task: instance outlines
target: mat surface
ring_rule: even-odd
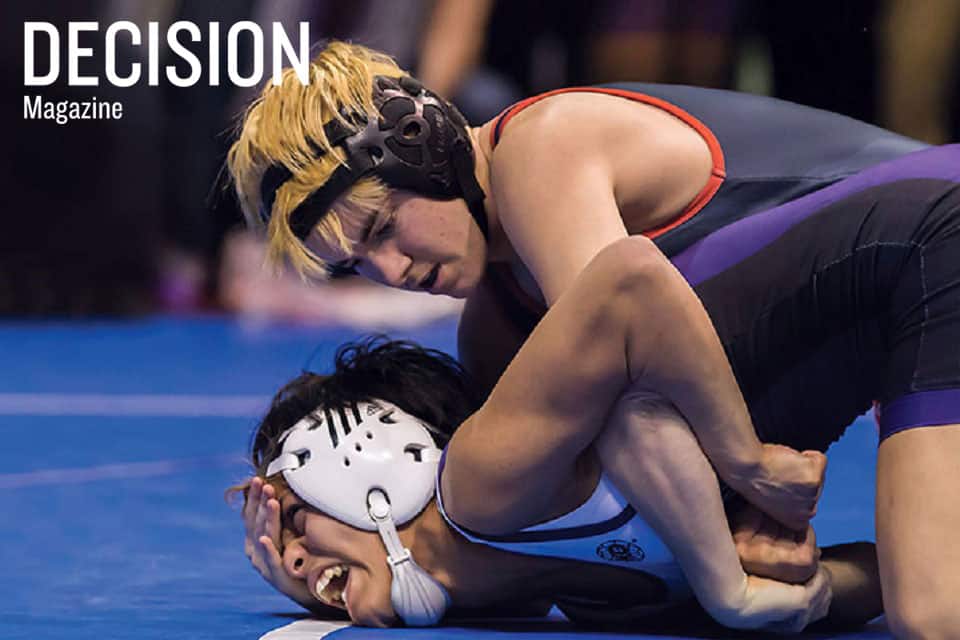
[[[366,630],[305,619],[298,607],[272,591],[245,562],[239,514],[224,503],[223,490],[246,476],[245,448],[257,416],[266,408],[270,392],[301,371],[313,352],[315,367],[325,367],[339,343],[358,336],[351,332],[271,325],[250,325],[223,318],[158,318],[126,322],[68,323],[7,323],[0,325],[0,348],[4,365],[0,375],[0,491],[4,515],[0,520],[0,637],[7,639],[178,638],[258,638],[270,632],[269,639],[332,637],[345,640],[413,636],[431,638],[477,637],[600,638],[643,637],[635,634],[588,633],[558,621],[469,624],[434,630]],[[871,420],[861,418],[831,451],[827,487],[815,525],[822,544],[873,538],[873,482],[876,435]],[[452,353],[455,343],[454,324],[446,322],[400,335]],[[888,637],[881,625],[846,637]]]

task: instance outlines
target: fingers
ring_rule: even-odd
[[[805,621],[805,625],[816,621],[824,617],[828,614],[832,598],[832,587],[829,574],[822,566],[808,583],[807,587],[810,592],[810,603],[808,609],[808,614]]]
[[[252,530],[252,524],[260,503],[261,492],[264,485],[263,480],[259,477],[254,477],[251,481],[247,494],[245,503],[242,511],[242,515],[248,535]]]
[[[819,451],[813,450],[805,450],[800,453],[804,456],[807,457],[813,461],[821,479],[826,472],[827,458],[825,454]]]
[[[816,494],[815,500],[819,501],[823,488],[827,464],[827,456],[821,452],[813,450],[806,450],[801,453],[810,459],[814,464],[814,472],[818,481],[818,490]],[[816,510],[816,505],[814,505],[814,514]]]
[[[734,542],[747,542],[754,536],[761,527],[764,515],[759,509],[748,504],[739,510],[732,520]]]
[[[244,549],[245,556],[252,561],[255,550],[255,546],[253,539],[257,515],[260,508],[261,493],[263,485],[263,480],[256,476],[251,479],[242,511],[242,515],[245,530]]]
[[[807,526],[807,533],[798,535],[784,529],[780,531],[782,536],[775,545],[777,555],[779,578],[787,582],[801,584],[806,582],[814,575],[818,568],[819,550],[816,546],[816,539],[811,526]]]
[[[815,574],[802,588],[804,592],[800,607],[791,615],[784,619],[765,625],[764,630],[780,633],[798,633],[802,631],[810,624],[826,616],[828,612],[832,596],[832,590],[827,572],[821,568]]]
[[[280,504],[275,498],[276,490],[260,478],[254,478],[251,482],[247,500],[244,510],[244,517],[246,532],[244,547],[245,553],[253,566],[263,578],[271,582],[275,580],[277,568],[282,566],[279,551],[281,545]],[[262,539],[270,540],[270,545],[262,545]]]
[[[279,550],[270,537],[266,536],[261,536],[258,540],[260,546],[263,554],[263,559],[270,572],[271,576],[275,577],[283,575],[284,570],[281,556]]]
[[[257,510],[254,516],[252,526],[250,533],[254,539],[266,534],[265,533],[266,522],[269,515],[266,505],[270,498],[267,489],[271,487],[266,487],[260,494],[260,498],[257,504]]]
[[[816,535],[809,525],[803,534],[798,534],[782,526],[771,518],[763,516],[759,526],[744,527],[739,529],[735,535],[735,545],[742,564],[747,573],[793,584],[803,584],[813,576],[818,566],[819,550],[816,546]]]
[[[282,529],[280,513],[281,509],[281,505],[279,501],[275,496],[276,492],[275,488],[271,486],[266,486],[263,491],[263,503],[262,508],[263,514],[261,535],[265,535],[269,537],[277,548],[282,548],[282,540],[281,535]]]
[[[265,579],[270,580],[270,569],[265,560],[265,555],[263,551],[262,546],[259,541],[255,541],[252,545],[252,552],[250,558],[250,563],[259,574]]]
[[[278,548],[282,546],[281,537],[281,531],[282,531],[280,514],[281,506],[278,500],[271,498],[265,503],[265,510],[264,533],[272,540],[274,545]]]
[[[768,480],[765,495],[758,506],[792,529],[805,532],[808,521],[816,514],[817,504],[822,490],[826,464],[826,456],[818,451],[809,450],[801,452],[783,446],[764,444],[764,464]]]
[[[806,606],[794,616],[785,623],[790,632],[800,632],[811,623],[826,616],[828,611],[832,593],[828,575],[824,569],[820,568],[808,582],[804,585]]]
[[[280,592],[290,597],[307,608],[315,607],[317,602],[307,586],[305,580],[296,578],[288,574],[283,564],[282,545],[281,507],[275,488],[258,476],[251,479],[242,513],[245,529],[244,551],[251,564],[261,577]]]

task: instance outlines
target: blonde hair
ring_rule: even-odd
[[[261,227],[261,181],[270,166],[283,165],[293,176],[278,188],[267,228],[267,261],[275,267],[287,261],[302,276],[324,277],[327,265],[297,238],[290,225],[290,215],[309,195],[322,186],[345,160],[341,150],[330,146],[323,127],[334,118],[346,124],[342,111],[378,116],[372,97],[374,76],[400,77],[406,75],[391,57],[360,45],[332,40],[311,62],[309,84],[303,85],[292,68],[284,70],[280,85],[268,84],[243,115],[238,136],[228,152],[227,163],[242,210],[249,226]],[[389,189],[376,177],[367,177],[360,180],[334,204],[313,230],[327,244],[349,252],[352,245],[344,233],[341,218],[377,215],[388,207]],[[318,158],[314,147],[322,151]]]

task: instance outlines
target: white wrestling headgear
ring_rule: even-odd
[[[387,560],[392,570],[391,599],[395,610],[408,626],[425,626],[437,623],[451,602],[445,589],[417,564],[399,539],[396,527],[412,520],[434,496],[436,474],[441,451],[434,443],[428,426],[390,403],[376,400],[338,409],[319,407],[281,435],[282,453],[266,468],[268,477],[280,472],[292,490],[308,504],[345,523],[363,530],[377,530],[387,550]]]

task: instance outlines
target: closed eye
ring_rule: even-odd
[[[363,234],[364,243],[374,244],[390,237],[394,232],[396,228],[395,216],[394,211],[390,213],[372,216]],[[329,276],[335,278],[357,275],[360,262],[356,257],[335,263],[328,264],[326,268]]]
[[[331,263],[326,266],[326,271],[331,278],[340,278],[358,274],[357,269],[359,265],[359,260],[355,259],[351,259],[335,263]]]
[[[283,514],[282,523],[283,528],[287,529],[295,533],[295,535],[302,535],[302,532],[296,527],[295,520],[296,515],[303,509],[305,508],[305,505],[301,503],[295,503],[286,509]]]
[[[396,224],[392,216],[390,218],[374,231],[371,237],[371,240],[378,241],[385,239],[391,236],[395,230]]]

